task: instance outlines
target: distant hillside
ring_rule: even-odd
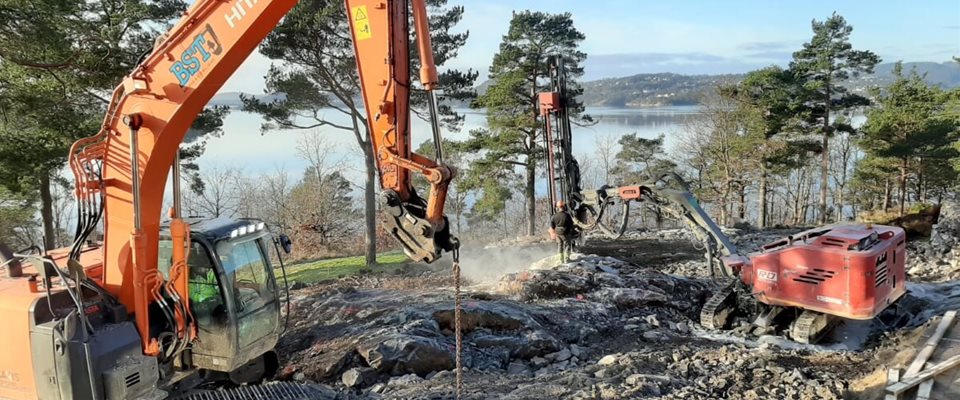
[[[684,75],[672,73],[656,73],[654,74],[639,74],[626,77],[602,79],[583,83],[584,91],[582,101],[589,106],[628,107],[644,107],[698,104],[703,94],[721,84],[737,82],[743,78],[744,74],[706,75]],[[926,81],[947,88],[960,87],[960,64],[952,61],[943,63],[927,62],[918,62],[904,63],[904,70],[908,72],[915,68],[921,74],[926,73]],[[862,76],[844,84],[856,92],[865,93],[870,87],[886,85],[893,81],[892,70],[895,63],[885,63],[877,66],[873,75]],[[210,102],[210,105],[225,105],[235,109],[241,108],[240,93],[234,92],[218,93]],[[478,95],[483,94],[493,82],[487,79],[475,88]],[[284,95],[257,95],[261,100],[268,101],[283,99]],[[451,101],[455,107],[468,107],[470,102],[462,101]]]
[[[905,73],[909,73],[914,67],[919,74],[926,74],[926,81],[932,84],[938,85],[944,88],[953,88],[960,87],[960,63],[952,61],[943,63],[927,62],[912,62],[903,64],[903,69]],[[892,71],[895,63],[885,63],[878,65],[875,69],[875,74],[871,77],[865,77],[858,81],[868,81],[875,85],[887,85],[893,81]]]
[[[246,93],[232,92],[217,93],[208,103],[208,106],[227,106],[232,109],[238,109],[242,108],[242,103],[240,99],[240,94],[251,95]],[[267,102],[271,102],[275,100],[282,100],[286,97],[283,95],[255,95],[259,100]]]
[[[584,83],[583,102],[589,106],[632,107],[644,107],[674,105],[688,105],[697,104],[702,94],[723,83],[734,83],[743,78],[743,74],[715,75],[684,75],[669,73],[641,74],[626,77],[597,80]],[[926,81],[947,88],[960,87],[960,64],[951,61],[943,63],[926,62],[904,63],[904,70],[908,72],[914,68],[922,74],[926,73]],[[872,86],[884,86],[893,81],[892,69],[895,63],[885,63],[877,66],[873,75],[868,75],[846,82],[845,86],[862,93]]]
[[[743,75],[683,75],[671,73],[658,73],[656,74],[641,74],[619,78],[611,78],[583,83],[584,91],[582,101],[589,106],[632,107],[642,107],[672,105],[690,105],[697,104],[703,93],[721,84],[738,82]]]

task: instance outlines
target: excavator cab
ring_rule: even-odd
[[[191,240],[187,251],[189,303],[201,340],[193,341],[190,358],[193,365],[208,372],[224,374],[235,383],[253,382],[266,374],[272,374],[277,366],[276,356],[272,351],[281,333],[279,296],[280,292],[271,261],[272,236],[262,221],[248,219],[238,220],[223,218],[209,219],[185,219],[191,228]],[[161,232],[158,255],[158,268],[166,277],[172,258],[172,239],[166,225]]]

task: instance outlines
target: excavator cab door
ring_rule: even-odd
[[[257,237],[226,240],[216,244],[216,251],[224,274],[222,278],[230,289],[227,293],[231,311],[237,322],[239,351],[245,352],[259,341],[272,335],[276,335],[279,324],[279,299],[277,285],[269,259],[269,252],[265,244],[270,242],[269,236],[263,235]]]
[[[271,350],[278,340],[280,328],[278,288],[265,244],[271,240],[267,232],[222,240],[212,244],[194,234],[188,253],[189,278],[188,282],[190,307],[197,325],[198,335],[191,348],[193,365],[211,371],[229,372],[236,370]],[[160,244],[160,271],[169,270],[171,242],[163,240]]]

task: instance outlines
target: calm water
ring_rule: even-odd
[[[297,157],[295,149],[302,135],[321,134],[334,149],[335,158],[344,160],[350,170],[347,174],[359,174],[362,164],[358,146],[352,132],[326,127],[308,131],[273,131],[261,135],[259,127],[263,121],[255,114],[235,111],[224,120],[224,136],[209,141],[206,152],[199,161],[201,167],[217,165],[242,167],[247,174],[255,174],[274,171],[281,166],[292,173],[301,171],[307,164]],[[683,107],[665,107],[638,109],[588,108],[587,113],[597,120],[596,124],[585,127],[574,127],[574,151],[577,156],[594,153],[596,136],[607,135],[617,138],[631,132],[650,139],[661,133],[667,134],[667,149],[671,148],[675,134],[680,131],[684,120],[696,114],[699,109],[695,106]],[[469,130],[486,126],[482,110],[461,109],[467,118],[461,132],[444,131],[445,138],[457,140],[466,138]],[[415,146],[431,138],[429,124],[414,117],[413,124],[413,142]],[[325,116],[335,122],[346,123],[346,119],[331,109]]]

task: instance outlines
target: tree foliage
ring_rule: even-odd
[[[863,147],[872,158],[897,159],[900,215],[904,215],[907,192],[907,182],[911,173],[919,178],[934,176],[943,182],[950,182],[957,175],[949,173],[948,163],[958,152],[952,146],[957,140],[958,121],[946,114],[947,94],[938,87],[929,85],[915,71],[905,76],[899,63],[894,69],[895,81],[884,90],[876,89],[874,93],[878,106],[867,113],[867,121],[864,127]],[[923,184],[921,180],[918,193],[923,196]]]
[[[852,107],[869,105],[869,101],[862,96],[852,93],[840,84],[851,77],[872,73],[874,66],[880,62],[880,58],[875,53],[865,50],[854,50],[849,41],[853,28],[843,17],[834,12],[831,17],[823,21],[813,20],[811,24],[813,32],[813,38],[804,44],[802,49],[794,53],[790,68],[803,83],[804,89],[810,92],[805,96],[809,110],[805,114],[809,127],[818,129],[822,136],[820,193],[819,206],[819,219],[822,224],[827,221],[827,199],[830,158],[829,139],[836,130],[850,131],[850,125],[835,123],[832,112],[847,110]]]
[[[762,227],[767,225],[769,183],[772,177],[802,166],[811,153],[818,150],[819,143],[803,132],[801,122],[804,117],[805,92],[800,82],[792,72],[775,66],[749,72],[742,81],[736,84],[720,87],[719,94],[734,101],[736,117],[739,121],[740,136],[735,145],[739,157],[751,166],[758,184],[758,200],[757,226]]]
[[[674,171],[677,165],[666,157],[664,146],[665,135],[661,134],[653,139],[638,137],[636,133],[623,135],[618,141],[620,148],[615,157],[618,162],[614,170],[618,176],[620,182],[626,184],[644,182],[663,173]]]
[[[589,123],[590,117],[583,114],[584,107],[578,99],[583,90],[576,80],[584,74],[582,64],[586,57],[579,47],[585,36],[573,26],[573,19],[570,13],[552,14],[527,10],[513,13],[507,33],[503,36],[498,53],[494,55],[488,75],[493,84],[473,102],[472,107],[485,109],[487,129],[472,130],[464,145],[467,151],[484,153],[471,167],[482,174],[504,169],[523,168],[525,175],[524,195],[527,206],[527,235],[533,235],[535,231],[536,203],[535,193],[536,167],[543,154],[537,97],[538,93],[547,88],[545,79],[549,76],[548,56],[563,55],[567,78],[568,112],[572,117]],[[494,195],[503,191],[497,186]]]
[[[54,226],[54,174],[65,164],[69,148],[75,140],[98,132],[108,101],[108,94],[154,45],[155,40],[186,7],[186,2],[179,0],[108,0],[95,2],[68,0],[50,1],[1,0],[0,5],[0,185],[21,195],[38,198],[43,222],[45,245],[53,248],[58,227]],[[184,150],[185,166],[195,185],[199,184],[193,160],[203,151],[202,138],[205,134],[218,132],[225,110],[212,110],[204,113],[192,136],[195,145]]]

